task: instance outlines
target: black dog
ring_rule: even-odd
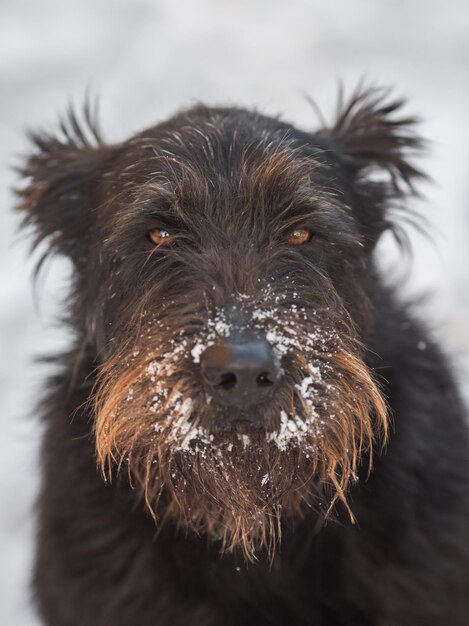
[[[469,623],[469,448],[463,409],[447,360],[380,277],[372,256],[381,233],[396,228],[392,217],[422,175],[408,160],[422,145],[413,130],[413,119],[395,118],[400,105],[378,90],[357,91],[330,127],[311,134],[260,114],[234,108],[193,108],[116,146],[105,144],[88,114],[85,129],[72,114],[57,135],[34,135],[35,150],[21,172],[28,179],[20,193],[27,221],[54,251],[68,256],[75,266],[68,315],[76,336],[72,350],[62,358],[62,373],[51,384],[44,411],[46,425],[35,581],[39,610],[45,623],[54,626],[300,625],[335,626],[461,626]]]

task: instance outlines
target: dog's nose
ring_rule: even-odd
[[[268,342],[259,340],[245,343],[226,343],[209,346],[202,355],[200,360],[203,379],[209,392],[220,404],[242,408],[261,403],[271,394],[280,376],[281,370],[272,348]]]

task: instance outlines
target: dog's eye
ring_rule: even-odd
[[[171,247],[174,243],[174,238],[166,229],[162,228],[155,228],[148,232],[148,237],[151,242],[157,246]]]
[[[288,239],[288,243],[292,245],[301,245],[306,243],[310,241],[312,237],[312,232],[305,228],[300,228],[302,229],[297,229],[290,233]]]

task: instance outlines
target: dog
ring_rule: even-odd
[[[70,351],[58,359],[60,371],[49,383],[42,411],[45,427],[34,586],[38,609],[44,624],[52,626],[268,626],[463,626],[469,624],[469,450],[465,411],[447,357],[376,266],[376,245],[384,231],[399,234],[399,221],[411,213],[405,206],[423,175],[413,161],[425,144],[415,131],[415,119],[401,114],[402,103],[387,91],[372,86],[340,98],[336,119],[314,132],[302,131],[283,121],[244,109],[195,106],[119,144],[105,143],[89,106],[81,117],[71,112],[56,133],[34,132],[32,152],[22,165],[18,204],[25,222],[48,252],[68,256],[73,266],[66,317],[74,336]]]

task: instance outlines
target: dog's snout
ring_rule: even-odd
[[[257,340],[245,343],[223,343],[210,346],[203,353],[201,359],[201,366],[202,376],[209,393],[221,404],[228,406],[245,407],[261,403],[271,394],[280,376],[280,367],[271,345],[266,341]]]

